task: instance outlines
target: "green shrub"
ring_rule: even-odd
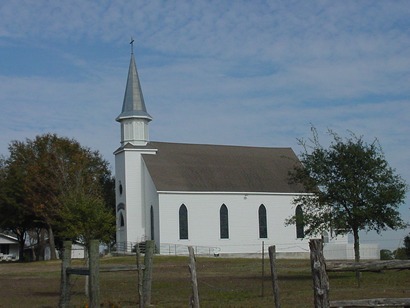
[[[390,260],[394,259],[394,255],[393,254],[390,250],[386,249],[382,249],[381,251],[380,249],[380,260]]]

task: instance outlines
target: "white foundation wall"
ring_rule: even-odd
[[[293,195],[277,194],[227,193],[182,193],[159,192],[159,199],[160,209],[159,216],[160,224],[161,254],[168,254],[167,245],[186,245],[211,247],[216,248],[215,252],[223,254],[240,253],[252,254],[261,252],[263,241],[267,251],[267,245],[276,245],[276,252],[297,253],[309,253],[308,239],[296,239],[296,226],[284,226],[285,219],[294,214],[294,208],[291,203]],[[187,207],[188,215],[188,240],[179,240],[179,208],[183,204]],[[228,207],[229,239],[220,239],[220,209],[223,203]],[[259,227],[258,210],[262,203],[266,208],[268,238],[259,238]]]

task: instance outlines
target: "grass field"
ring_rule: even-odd
[[[269,261],[265,260],[265,276],[262,280],[262,263],[260,259],[243,259],[205,258],[197,257],[197,272],[201,307],[274,307],[270,277]],[[60,261],[46,261],[48,262],[18,263],[0,263],[0,307],[56,307],[59,299],[60,277]],[[357,287],[353,273],[329,273],[331,300],[370,298],[381,297],[410,297],[410,271],[389,271],[378,273],[363,273],[361,289]],[[188,267],[188,257],[173,257],[155,256],[154,263],[152,294],[152,304],[156,307],[187,307],[191,291],[190,279]],[[280,293],[282,307],[313,307],[312,279],[308,260],[277,260]],[[103,307],[138,307],[137,272],[100,273],[100,282]],[[72,307],[84,307],[88,300],[84,295],[84,276],[72,276]],[[135,257],[111,257],[101,259],[101,266],[112,264],[135,264]],[[74,265],[83,266],[83,261],[76,261]]]

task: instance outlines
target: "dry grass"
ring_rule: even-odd
[[[196,259],[201,307],[273,307],[272,290],[270,279],[269,261],[265,260],[265,277],[262,281],[261,260],[255,259],[200,258]],[[0,263],[0,307],[56,307],[59,299],[60,269],[60,261],[30,263]],[[368,298],[377,297],[410,297],[410,271],[391,271],[380,273],[363,273],[362,288],[357,288],[353,273],[329,273],[331,291],[330,296],[332,300]],[[152,295],[152,304],[157,307],[187,307],[191,291],[187,257],[170,257],[156,256],[154,260]],[[313,307],[313,292],[309,264],[309,260],[277,260],[282,307]],[[104,307],[138,307],[137,280],[136,272],[100,273],[102,300]],[[84,307],[87,300],[84,294],[84,276],[72,276],[72,299],[73,307]],[[135,264],[135,258],[127,257],[101,258],[101,266],[112,264]],[[77,261],[75,265],[82,266],[81,262]]]

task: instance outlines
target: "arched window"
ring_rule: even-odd
[[[118,186],[119,190],[119,194],[122,195],[123,191],[123,187],[121,181],[119,181],[119,188]]]
[[[228,210],[225,204],[223,204],[220,209],[220,238],[223,239],[227,239],[229,238],[229,234],[228,215]]]
[[[300,205],[299,204],[296,208],[295,212],[296,220],[296,232],[297,238],[304,238],[304,230],[303,213],[302,206]]]
[[[125,210],[125,204],[123,203],[121,203],[117,205],[117,212],[121,210]]]
[[[262,204],[261,204],[258,211],[259,225],[259,238],[267,238],[267,222],[266,211],[266,207]]]
[[[188,239],[188,215],[186,206],[183,204],[182,204],[179,209],[179,238],[182,239]]]
[[[150,211],[150,224],[151,236],[151,240],[154,240],[154,213],[153,206],[151,206]]]
[[[123,214],[121,211],[119,215],[120,217],[119,216],[120,223],[120,227],[124,227],[125,225],[125,223],[124,219]]]

